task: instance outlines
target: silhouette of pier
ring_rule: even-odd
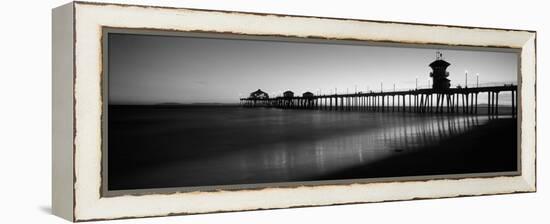
[[[515,100],[517,92],[517,85],[505,85],[501,86],[470,88],[455,88],[449,89],[443,92],[432,89],[422,89],[405,91],[385,92],[377,92],[345,94],[298,96],[288,95],[280,97],[270,98],[240,98],[241,106],[248,107],[271,107],[285,109],[301,109],[324,110],[353,111],[396,112],[437,113],[449,113],[478,114],[478,109],[483,102],[478,102],[479,94],[487,94],[487,99],[486,106],[488,115],[499,115],[499,95],[504,92],[510,92],[512,99],[512,115],[516,114],[516,105]]]
[[[512,115],[516,116],[517,85],[509,84],[479,87],[479,83],[473,88],[467,87],[467,78],[465,87],[450,88],[449,72],[445,69],[451,64],[444,60],[441,53],[437,52],[435,61],[429,65],[433,70],[430,74],[432,80],[432,88],[385,92],[359,92],[348,94],[335,94],[315,95],[308,91],[296,97],[292,91],[285,91],[282,96],[270,98],[268,94],[259,89],[246,98],[240,98],[240,104],[245,107],[271,107],[285,109],[300,109],[346,111],[402,112],[429,113],[449,113],[478,114],[478,109],[483,102],[478,102],[479,95],[487,94],[486,110],[487,115],[499,115],[499,97],[502,93],[509,92],[511,96]]]

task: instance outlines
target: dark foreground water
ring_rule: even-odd
[[[505,117],[490,120],[487,116],[433,115],[423,115],[403,113],[344,112],[292,110],[214,106],[109,106],[108,143],[108,178],[110,190],[119,190],[176,187],[304,181],[345,179],[352,178],[393,177],[425,175],[477,173],[484,172],[517,171],[517,127],[515,118]]]

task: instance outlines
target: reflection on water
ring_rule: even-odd
[[[239,164],[235,172],[246,174],[244,178],[260,179],[264,176],[269,176],[269,179],[280,181],[295,180],[293,181],[305,180],[319,176],[323,176],[328,173],[377,161],[397,154],[421,150],[427,146],[434,146],[444,139],[455,136],[485,123],[489,119],[485,117],[451,117],[443,116],[418,118],[409,116],[387,116],[381,115],[378,121],[388,126],[368,130],[350,135],[333,137],[309,142],[287,144],[283,143],[262,147],[252,151],[242,151],[223,158],[213,158],[212,162],[220,164],[224,167],[230,167],[234,164]]]
[[[210,114],[203,111],[186,120],[190,116],[178,117],[180,113],[164,112],[155,119],[134,111],[132,115],[126,114],[125,121],[119,123],[111,122],[110,127],[115,136],[109,136],[115,143],[109,145],[113,160],[109,164],[126,164],[123,168],[113,166],[109,181],[120,188],[171,187],[217,185],[302,181],[314,180],[325,175],[354,167],[362,166],[394,156],[425,149],[427,147],[441,145],[440,150],[445,150],[445,145],[439,144],[445,140],[485,124],[490,120],[485,116],[460,116],[430,115],[424,116],[415,114],[313,111],[286,111],[274,109],[243,109],[235,108],[225,114],[223,119],[213,118],[218,112]],[[150,126],[157,123],[151,120],[163,118],[169,122],[156,128],[158,132],[156,137]],[[170,158],[158,157],[153,154],[163,152],[160,148],[146,148],[155,145],[173,149],[164,152]],[[122,152],[120,145],[133,143],[134,155],[127,151]],[[146,137],[142,136],[140,129],[148,130]],[[135,156],[140,152],[147,152],[146,156]],[[134,167],[130,164],[139,164],[141,160],[144,165]]]

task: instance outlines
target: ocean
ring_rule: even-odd
[[[287,110],[272,108],[244,108],[235,106],[109,106],[108,123],[108,190],[123,190],[157,188],[311,181],[387,177],[517,171],[517,118],[509,116],[503,116],[490,118],[486,115],[462,115],[365,112],[301,110]]]

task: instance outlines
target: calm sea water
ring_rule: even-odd
[[[292,110],[211,106],[184,107],[109,107],[109,186],[110,190],[216,185],[263,183],[372,177],[472,172],[506,171],[515,169],[516,130],[515,119],[505,117],[490,119],[486,116],[464,116],[422,115],[407,113],[381,113]],[[492,146],[505,147],[505,150],[487,149]],[[513,139],[504,141],[502,137]]]

